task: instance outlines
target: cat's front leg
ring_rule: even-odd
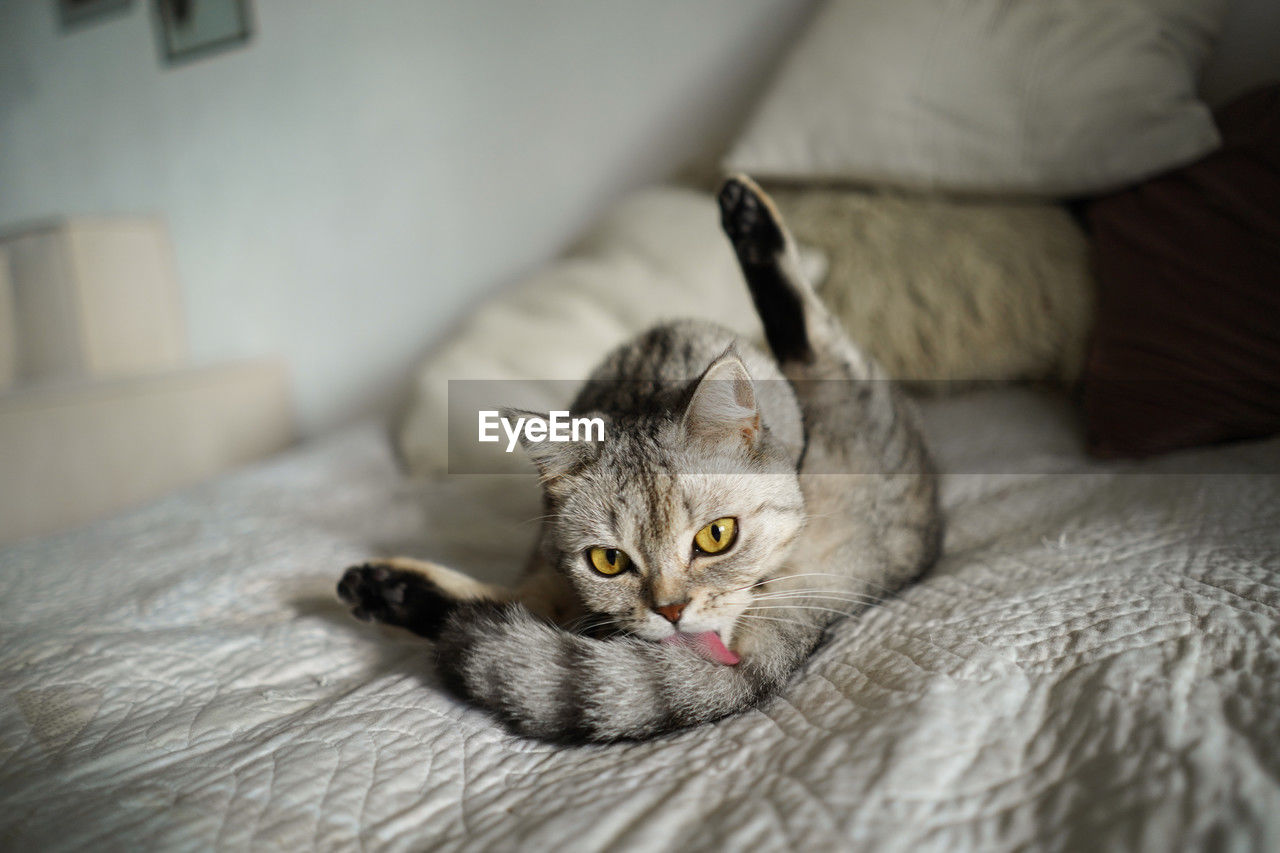
[[[337,585],[338,597],[351,607],[352,615],[364,621],[372,621],[403,628],[432,639],[438,636],[444,622],[460,601],[485,597],[481,595],[466,595],[470,590],[481,594],[483,585],[444,567],[403,558],[367,563],[347,569]],[[451,575],[461,579],[458,583]]]
[[[520,602],[532,612],[552,621],[562,622],[579,614],[562,578],[540,567],[535,568],[518,587],[512,588],[478,581],[464,574],[436,563],[404,557],[385,559],[347,568],[337,587],[338,596],[349,605],[355,618],[401,627],[431,639],[438,636],[444,622],[460,603],[482,601],[499,603]]]

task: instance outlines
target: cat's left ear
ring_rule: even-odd
[[[748,447],[754,446],[759,437],[762,426],[754,386],[745,366],[732,347],[710,365],[699,380],[686,409],[683,422],[685,436],[692,441],[707,441],[719,443],[739,442]]]

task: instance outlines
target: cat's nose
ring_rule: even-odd
[[[677,603],[672,603],[654,607],[655,611],[674,624],[678,622],[683,612],[689,601],[687,600]]]

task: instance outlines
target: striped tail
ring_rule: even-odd
[[[562,742],[605,742],[646,738],[712,721],[747,710],[782,686],[818,643],[822,628],[797,621],[762,645],[769,650],[732,667],[711,663],[684,649],[625,637],[601,640],[567,632],[533,616],[521,604],[484,602],[461,603],[446,623],[437,643],[439,673],[455,692],[489,710],[519,734]]]
[[[436,641],[437,667],[444,682],[458,695],[492,712],[517,733],[560,742],[605,742],[649,737],[722,718],[748,709],[781,687],[819,641],[823,629],[802,608],[786,614],[791,620],[753,629],[760,651],[733,668],[712,663],[685,649],[631,638],[596,639],[569,632],[533,615],[522,604],[479,599],[460,601],[418,572],[368,564],[349,568],[338,585],[338,594],[357,618],[401,627]]]

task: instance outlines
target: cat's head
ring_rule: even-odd
[[[685,385],[670,410],[629,420],[607,420],[603,442],[524,443],[541,472],[549,513],[543,532],[543,553],[573,585],[585,610],[611,620],[607,626],[651,640],[715,631],[725,647],[732,643],[743,611],[752,603],[752,587],[779,571],[804,522],[803,502],[796,473],[797,449],[763,419],[760,395],[741,359],[731,351],[716,359],[699,378]],[[792,406],[789,387],[780,381],[765,396],[785,387]]]

